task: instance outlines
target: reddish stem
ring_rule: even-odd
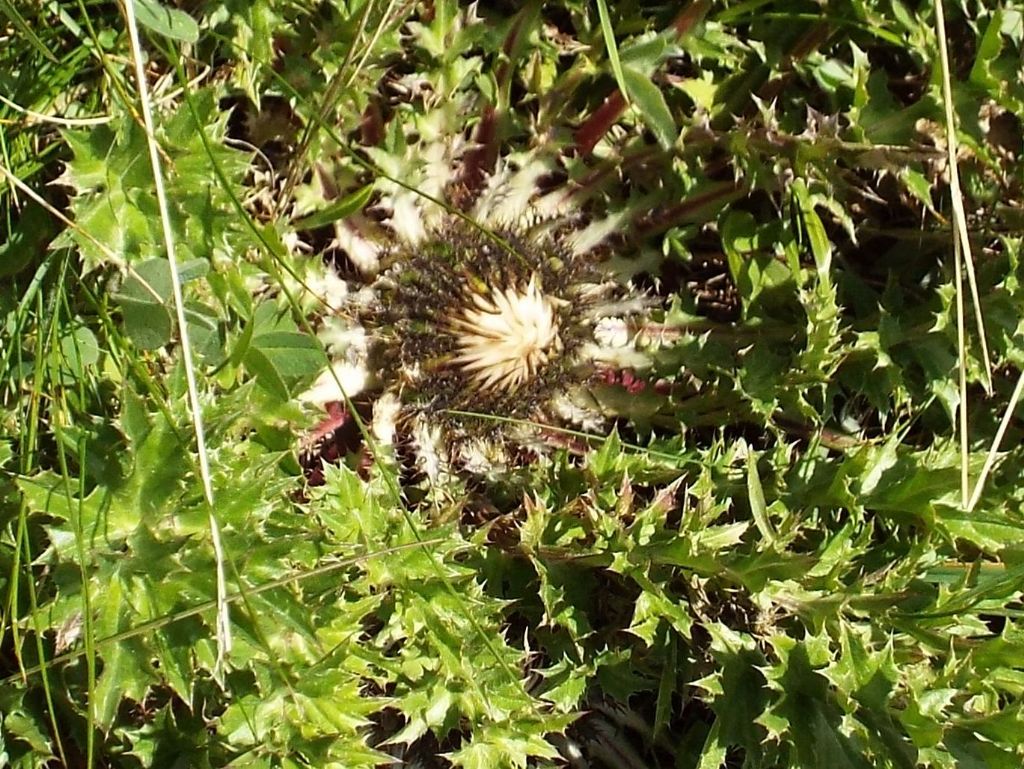
[[[536,12],[536,3],[532,3],[522,9],[512,25],[502,47],[504,58],[498,65],[495,72],[495,80],[497,85],[498,103],[485,106],[479,123],[474,134],[475,147],[466,153],[463,160],[463,166],[459,181],[460,193],[470,200],[474,199],[496,164],[499,152],[497,127],[500,113],[507,105],[513,67],[511,63],[523,33],[525,23],[530,16]]]
[[[470,200],[474,199],[495,165],[498,155],[497,132],[497,108],[490,104],[485,107],[474,136],[476,146],[464,155],[460,184]]]
[[[645,238],[663,232],[676,224],[701,222],[710,220],[709,209],[715,209],[742,196],[746,191],[745,187],[733,182],[722,182],[715,184],[705,191],[694,195],[674,205],[655,210],[636,223],[635,232],[638,237]]]
[[[361,116],[360,125],[360,141],[363,146],[377,146],[383,140],[384,132],[384,120],[378,99],[372,99]]]
[[[626,105],[626,101],[621,91],[616,90],[604,100],[602,104],[575,133],[576,151],[578,155],[589,155],[599,141],[624,112]]]

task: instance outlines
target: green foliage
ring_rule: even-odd
[[[163,239],[144,131],[130,115],[120,115],[111,126],[104,125],[88,131],[66,132],[64,138],[74,154],[61,180],[76,191],[70,207],[79,228],[69,231],[80,251],[87,272],[112,263],[119,266],[151,258]],[[165,146],[169,197],[175,205],[170,217],[179,249],[183,256],[209,260],[233,258],[234,250],[244,246],[239,238],[244,229],[230,203],[240,192],[238,185],[248,165],[248,156],[223,145],[227,117],[217,109],[217,94],[209,88],[194,95],[172,115],[168,115],[158,140]],[[211,175],[211,164],[220,170],[220,176]],[[231,186],[224,188],[222,178]]]
[[[154,0],[142,0],[137,6],[136,11],[138,23],[158,34],[171,39],[185,43],[195,43],[199,37],[199,31],[198,26],[193,18],[183,11],[163,6]]]
[[[1020,767],[1024,644],[1020,600],[1024,581],[1020,425],[1013,419],[976,510],[964,510],[960,470],[977,479],[1024,360],[1021,270],[1021,7],[947,7],[962,177],[994,372],[990,396],[974,336],[958,350],[946,143],[932,7],[892,3],[700,2],[680,8],[640,3],[349,3],[216,2],[179,5],[138,2],[181,287],[201,396],[215,505],[203,493],[185,385],[171,271],[121,15],[104,5],[0,6],[9,34],[0,56],[0,163],[72,224],[0,176],[0,424],[0,766],[374,767],[398,761],[426,767]],[[520,450],[510,472],[439,473],[376,440],[386,430],[375,412],[357,450],[336,458],[310,440],[322,416],[300,398],[329,362],[357,343],[336,337],[337,292],[359,293],[359,247],[406,225],[410,210],[469,210],[491,175],[515,171],[518,197],[600,252],[612,278],[644,287],[650,312],[633,329],[644,354],[593,387],[594,400],[618,418],[607,435],[543,434],[559,451]],[[224,669],[217,664],[217,556],[209,516],[219,522],[233,641]],[[970,419],[965,454],[956,443],[959,409]],[[968,403],[957,388],[957,355],[964,354]],[[386,264],[401,249],[373,246]],[[52,125],[38,115],[91,120]],[[347,406],[373,407],[373,390]]]

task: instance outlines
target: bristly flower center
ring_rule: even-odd
[[[525,289],[516,288],[492,289],[488,295],[472,294],[472,305],[450,322],[456,338],[457,355],[452,362],[481,390],[513,392],[536,375],[538,371],[563,349],[559,328],[557,305],[561,301],[545,294],[534,273]]]

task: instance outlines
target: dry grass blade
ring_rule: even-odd
[[[976,324],[978,329],[984,369],[986,390],[991,394],[992,386],[991,363],[974,266],[974,262],[959,176],[957,157],[959,144],[957,140],[947,43],[944,26],[943,2],[936,2],[936,19],[943,89],[943,97],[946,125],[948,162],[950,178],[951,204],[953,208],[953,224],[956,238],[960,244],[965,258],[964,265],[972,296]]]
[[[15,188],[23,193],[64,224],[75,231],[98,248],[111,263],[117,263],[121,261],[119,256],[106,245],[60,211],[2,164],[0,164],[0,174]]]
[[[205,498],[209,508],[209,521],[216,560],[217,604],[217,661],[214,675],[223,675],[226,656],[231,650],[231,634],[225,572],[225,557],[220,537],[219,526],[214,514],[214,498],[203,424],[181,285],[167,195],[164,185],[158,144],[156,140],[152,106],[147,83],[135,9],[134,0],[127,0],[124,5],[131,48],[155,190],[160,213],[162,233],[170,270],[177,324],[180,336],[181,348],[188,388],[188,394],[201,478]]]
[[[1019,377],[987,455],[986,459],[969,500],[966,505],[966,509],[970,511],[974,509],[980,499],[986,481],[997,459],[1000,446],[1016,407],[1024,391],[1024,371]]]
[[[956,307],[958,362],[958,432],[960,451],[961,489],[961,502],[966,508],[970,495],[969,458],[969,432],[967,400],[966,354],[967,350],[965,322],[964,298],[962,289],[963,255],[959,240],[954,239],[954,259],[956,290],[955,302]]]
[[[992,370],[969,236],[957,162],[958,146],[953,101],[943,2],[938,0],[935,5],[937,42],[941,70],[947,141],[947,151],[953,219],[957,301],[959,376],[960,403],[961,487],[963,504],[966,508],[971,497],[968,463],[966,368],[966,340],[963,325],[963,297],[961,259],[968,279],[983,361],[984,383],[987,393],[992,393]]]
[[[22,106],[0,95],[0,103],[5,105],[12,109],[25,115],[28,122],[46,123],[70,127],[77,127],[107,124],[112,120],[111,116],[105,115],[83,118],[65,118],[60,116],[43,114]]]

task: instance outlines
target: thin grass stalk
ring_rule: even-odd
[[[991,365],[975,272],[957,164],[958,144],[952,94],[943,1],[936,0],[935,6],[937,39],[940,64],[947,140],[947,164],[949,169],[951,201],[953,213],[953,238],[956,287],[959,383],[959,434],[961,473],[961,498],[964,508],[970,508],[971,499],[969,467],[967,375],[967,345],[964,325],[963,271],[967,274],[981,350],[984,370],[983,383],[988,394],[992,393],[992,380]]]
[[[1009,402],[1003,414],[999,427],[987,454],[985,461],[967,505],[967,511],[972,511],[980,499],[985,483],[995,464],[1001,444],[1020,398],[1024,393],[1024,371],[1022,371],[1018,378],[1016,385]]]
[[[145,75],[142,51],[135,11],[135,0],[126,0],[124,6],[147,143],[161,222],[161,228],[168,260],[178,328],[202,486],[207,505],[211,537],[216,561],[217,603],[216,636],[217,640],[217,657],[213,674],[222,680],[227,655],[231,649],[231,631],[225,572],[225,557],[215,513],[215,503],[200,404],[190,343],[179,270],[176,257],[174,235],[170,224],[169,205],[163,179],[159,148],[157,144],[150,97]]]
[[[974,266],[973,255],[968,232],[957,163],[958,145],[951,84],[951,77],[942,0],[936,0],[935,7],[937,32],[947,139],[947,159],[950,178],[950,189],[953,214],[954,238],[959,240],[965,258],[964,263],[972,298],[975,321],[978,331],[984,370],[984,384],[987,394],[992,394],[992,369]],[[961,355],[967,354],[965,348],[961,345]],[[956,290],[960,290],[959,279]]]
[[[107,124],[113,119],[111,115],[105,115],[82,118],[68,118],[40,113],[20,105],[0,94],[0,103],[26,116],[26,124],[32,122],[58,125],[66,127],[83,127]]]
[[[36,295],[36,312],[39,328],[36,338],[29,423],[27,427],[22,464],[22,473],[27,475],[35,459],[38,442],[38,429],[41,418],[41,404],[45,396],[41,385],[45,380],[45,351],[52,348],[56,329],[57,302],[58,290],[48,297],[49,321],[46,328],[42,328],[45,314],[42,293]],[[47,630],[44,620],[40,622],[36,580],[26,580],[36,654],[40,660],[41,678],[46,709],[58,755],[63,763],[67,766],[67,757],[57,719],[54,692],[50,679],[43,640]],[[17,579],[20,575],[21,559],[23,554],[25,564],[30,566],[33,562],[30,538],[28,532],[28,509],[24,497],[20,503],[18,528],[12,568],[11,602],[8,606],[16,657],[23,680],[27,681],[27,674],[21,652],[21,644],[18,639],[17,625],[14,621],[15,602],[18,591]],[[63,269],[57,283],[58,289],[62,286],[65,274]]]
[[[631,104],[621,63],[608,8],[605,0],[597,0],[597,6],[599,14],[600,25],[605,44],[608,57],[618,87],[627,105]]]
[[[960,453],[961,485],[961,501],[964,508],[968,506],[970,496],[968,424],[967,375],[967,359],[964,298],[963,291],[963,256],[958,239],[953,242],[956,293],[955,294],[958,355],[958,431]]]

